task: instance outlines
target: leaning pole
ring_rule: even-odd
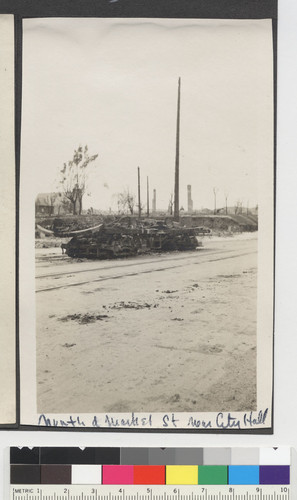
[[[177,115],[176,138],[176,145],[175,168],[175,175],[174,196],[174,219],[179,222],[179,153],[180,131],[180,93],[181,83],[181,79],[179,76],[178,85],[178,92],[177,111]]]
[[[149,217],[149,178],[147,175],[147,217]]]
[[[141,168],[137,167],[138,177],[138,215],[140,219],[141,217],[141,206],[140,189],[140,169]]]

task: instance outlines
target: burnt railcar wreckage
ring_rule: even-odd
[[[134,221],[134,224],[121,221],[112,223],[103,223],[98,227],[84,231],[78,231],[65,246],[66,254],[71,257],[76,258],[101,259],[109,259],[134,256],[141,254],[159,252],[184,251],[194,250],[198,247],[198,243],[194,229],[182,227],[178,224],[166,225],[168,224],[158,221],[142,221]]]

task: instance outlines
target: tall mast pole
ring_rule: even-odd
[[[147,217],[149,217],[149,178],[147,175]]]
[[[180,95],[181,79],[179,76],[178,85],[178,91],[177,112],[177,116],[176,139],[176,146],[175,169],[175,176],[174,197],[174,219],[178,221],[179,219],[179,153],[180,131]]]
[[[138,173],[138,207],[139,219],[141,216],[141,207],[140,190],[140,169],[141,168],[137,167]]]

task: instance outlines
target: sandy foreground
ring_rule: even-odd
[[[257,284],[257,243],[256,234],[246,238],[205,240],[203,247],[195,252],[163,254],[113,261],[81,261],[62,256],[60,248],[36,250],[37,362],[37,405],[39,413],[157,412],[243,411],[256,409],[256,326]]]

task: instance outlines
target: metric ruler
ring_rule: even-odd
[[[216,486],[214,485],[204,486],[190,486],[188,485],[172,487],[164,486],[129,486],[117,487],[113,486],[81,485],[73,485],[69,486],[61,485],[48,485],[36,486],[20,485],[11,488],[10,500],[290,500],[290,486],[271,485],[259,487],[247,485],[243,485],[230,487],[225,485]]]
[[[291,500],[295,500],[292,481],[293,477],[292,456],[290,448],[172,448],[66,448],[62,447],[26,448],[12,447],[10,451],[10,500]]]

